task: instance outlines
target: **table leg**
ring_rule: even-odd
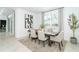
[[[50,36],[48,39],[48,45],[51,46]]]

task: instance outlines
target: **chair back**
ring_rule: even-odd
[[[61,42],[64,38],[64,33],[62,32],[60,32],[57,36],[53,37],[52,35],[50,38],[50,40],[58,42]]]
[[[58,36],[60,38],[64,38],[64,33],[62,32],[60,32]]]
[[[65,33],[61,32],[59,34],[55,39],[56,41],[61,42],[64,38],[64,34]]]
[[[41,40],[46,40],[45,37],[44,31],[40,31],[39,29],[38,34],[38,39]]]
[[[37,37],[36,33],[34,29],[31,29],[31,37]]]

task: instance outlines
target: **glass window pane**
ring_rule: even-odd
[[[51,27],[54,32],[55,30],[55,32],[59,30],[58,24],[60,23],[58,23],[59,19],[59,10],[55,10],[53,11],[45,12],[44,15],[44,23],[45,27],[46,27],[50,28]]]

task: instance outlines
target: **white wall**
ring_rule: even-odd
[[[7,20],[7,17],[3,15],[0,15],[0,20]]]
[[[73,13],[77,16],[77,20],[79,20],[79,8],[77,7],[66,7],[66,9],[65,7],[63,11],[64,13],[64,19],[63,17],[64,21],[64,39],[69,41],[71,36],[72,36],[72,32],[68,24],[68,19],[69,15]],[[76,31],[76,33],[75,33],[79,43],[79,27]]]
[[[36,13],[29,11],[26,10],[21,8],[17,8],[15,11],[15,36],[16,38],[20,38],[23,37],[28,36],[28,33],[26,28],[25,27],[25,20],[24,15],[27,14],[33,15],[33,26],[34,28],[38,28],[40,24],[41,18],[41,13]]]
[[[40,26],[42,22],[42,13],[35,13],[34,17],[35,15],[35,19],[33,21],[33,28],[37,29],[41,27]]]
[[[8,23],[7,26],[7,30],[9,29],[11,30],[7,31],[14,35],[14,29],[15,31],[14,26],[14,22],[15,24],[14,17],[14,13],[11,14],[7,17],[10,19],[10,23],[6,22]],[[8,29],[8,24],[10,24],[10,27]]]

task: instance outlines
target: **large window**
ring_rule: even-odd
[[[52,28],[50,29],[54,32],[58,32],[59,30],[59,9],[56,10],[47,12],[44,13],[44,24],[45,28]]]

